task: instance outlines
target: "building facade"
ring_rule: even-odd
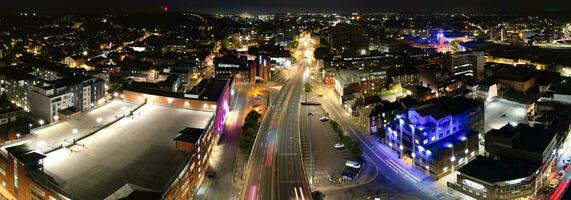
[[[446,175],[452,172],[457,168],[465,164],[477,154],[478,150],[479,134],[483,132],[484,122],[484,113],[483,104],[478,101],[461,97],[453,98],[440,98],[435,100],[435,103],[430,103],[411,109],[405,114],[397,115],[393,123],[389,124],[385,129],[386,133],[386,142],[390,148],[396,151],[405,160],[426,173],[430,176],[437,179]]]

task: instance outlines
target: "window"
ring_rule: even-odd
[[[433,135],[431,138],[431,141],[435,141],[436,139],[435,135],[434,137]]]

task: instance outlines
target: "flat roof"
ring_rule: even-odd
[[[477,156],[476,158],[458,170],[461,173],[481,180],[489,183],[493,183],[507,181],[527,177],[536,172],[539,168],[541,164],[526,163],[510,160],[502,161],[482,156]]]
[[[191,153],[176,150],[174,138],[178,135],[180,131],[188,127],[206,129],[215,113],[209,112],[181,109],[151,105],[145,105],[134,113],[133,117],[127,117],[93,135],[78,142],[80,144],[68,149],[62,149],[49,153],[44,160],[45,172],[54,178],[55,182],[65,191],[73,195],[73,199],[104,199],[127,184],[134,185],[162,193],[172,182],[171,178],[178,175],[180,168],[191,157]]]
[[[541,128],[537,127],[532,127],[526,124],[521,124],[521,123],[516,126],[509,124],[504,125],[501,129],[493,129],[487,132],[485,136],[486,138],[490,137],[505,138],[510,139],[512,144],[511,148],[518,149],[524,151],[541,154],[544,152],[555,136],[555,132],[548,129]]]

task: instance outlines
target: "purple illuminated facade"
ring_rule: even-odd
[[[217,101],[216,105],[217,105],[216,109],[215,118],[215,128],[216,132],[220,135],[223,130],[225,120],[229,112],[231,99],[231,80],[228,80],[223,89]]]
[[[404,159],[434,178],[439,178],[451,172],[460,165],[466,164],[468,160],[478,154],[478,149],[479,133],[483,132],[484,119],[483,104],[478,101],[461,97],[454,98],[444,98],[438,99],[433,103],[426,104],[409,110],[408,113],[397,115],[393,123],[386,126],[386,143],[390,148],[394,150]]]

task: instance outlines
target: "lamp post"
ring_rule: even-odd
[[[73,142],[75,145],[76,139],[76,134],[78,133],[78,129],[74,128],[73,130],[72,128],[72,132],[74,139],[73,137]]]
[[[451,152],[452,152],[450,159],[451,163],[451,172],[454,171],[454,163],[456,160],[455,154],[454,151],[454,146],[451,144],[449,144],[448,147],[451,148]]]
[[[41,119],[37,122],[40,124],[40,128],[42,128],[43,124],[45,123],[44,120]]]
[[[18,141],[21,135],[20,134],[20,133],[17,133],[16,135]]]

